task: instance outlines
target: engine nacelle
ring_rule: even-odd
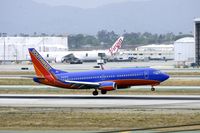
[[[111,82],[107,81],[109,82],[106,81],[105,82],[101,82],[99,89],[99,90],[103,90],[110,91],[118,89],[117,88],[117,84],[115,82]]]

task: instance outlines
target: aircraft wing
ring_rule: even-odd
[[[79,89],[83,89],[98,88],[100,85],[100,83],[94,82],[89,82],[79,81],[75,81],[65,80],[64,82],[68,84],[71,84],[71,87],[78,87]]]

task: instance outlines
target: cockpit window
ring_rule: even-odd
[[[161,71],[154,71],[153,74],[157,74],[155,75],[161,74]]]

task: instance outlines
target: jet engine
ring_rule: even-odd
[[[105,82],[101,82],[100,85],[99,90],[103,90],[108,91],[116,90],[117,88],[117,84],[114,82],[107,81],[109,82],[107,82],[106,80]]]

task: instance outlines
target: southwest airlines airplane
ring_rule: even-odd
[[[67,72],[60,70],[55,69],[50,66],[37,51],[33,48],[29,48],[29,51],[37,77],[32,78],[35,82],[47,85],[64,88],[69,89],[94,89],[93,94],[94,95],[98,95],[98,90],[100,90],[102,95],[107,93],[107,91],[111,91],[119,89],[127,88],[131,86],[142,85],[150,85],[152,86],[151,90],[155,92],[155,90],[154,86],[158,85],[162,82],[168,79],[169,77],[168,75],[158,70],[150,68],[126,68],[122,69],[104,70],[96,70],[81,72]]]

